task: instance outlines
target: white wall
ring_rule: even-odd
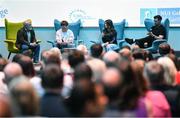
[[[65,19],[69,21],[69,22],[73,22],[80,18],[83,22],[83,26],[87,27],[91,27],[98,26],[98,20],[99,18],[108,19],[113,19],[114,22],[120,21],[125,18],[127,20],[128,26],[142,26],[144,25],[140,24],[141,15],[141,11],[139,11],[143,8],[176,8],[180,8],[180,4],[179,0],[108,0],[110,1],[104,0],[0,0],[0,26],[4,26],[4,25],[3,21],[5,17],[12,21],[22,21],[29,18],[33,20],[33,25],[39,27],[46,27],[53,26],[53,22],[55,18],[61,20]],[[145,14],[150,16],[145,16],[148,17],[152,17],[152,15],[147,12]],[[180,15],[180,9],[179,11],[179,17]]]

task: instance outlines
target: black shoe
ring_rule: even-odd
[[[130,44],[133,44],[134,43],[133,39],[125,38],[125,41]]]

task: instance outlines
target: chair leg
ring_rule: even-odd
[[[10,58],[11,52],[9,52],[8,59]]]

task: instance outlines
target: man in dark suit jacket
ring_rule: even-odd
[[[59,65],[55,64],[48,64],[50,65],[46,66],[45,67],[42,71],[41,76],[41,80],[42,78],[41,84],[45,91],[45,94],[41,97],[40,102],[40,115],[44,117],[66,117],[70,116],[70,115],[67,108],[65,103],[64,102],[62,95],[61,97],[61,92],[63,85],[63,80],[64,74],[62,70],[60,69]]]
[[[40,45],[37,42],[35,35],[35,33],[31,25],[31,21],[30,20],[26,20],[24,23],[24,24],[23,28],[19,29],[18,33],[17,31],[16,47],[23,53],[28,50],[30,49],[32,51],[33,57],[33,62],[37,63],[39,60]]]

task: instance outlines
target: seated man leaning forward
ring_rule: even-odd
[[[24,20],[23,26],[22,28],[18,30],[17,35],[16,43],[16,47],[23,53],[27,52],[27,50],[31,50],[32,54],[33,60],[34,63],[38,63],[39,59],[40,45],[39,45],[37,40],[36,39],[35,33],[33,28],[31,24],[31,20],[26,20],[25,22]]]
[[[68,28],[68,22],[66,21],[62,21],[61,24],[61,29],[60,29],[56,32],[56,36],[57,46],[59,49],[68,48],[73,48],[74,44],[73,45],[74,36],[73,32],[69,29]]]
[[[154,26],[151,27],[151,31],[146,34],[149,35],[144,38],[138,39],[133,40],[135,39],[124,38],[126,39],[124,40],[130,44],[136,43],[140,48],[152,47],[150,46],[152,46],[152,42],[155,40],[159,40],[167,38],[166,37],[166,32],[165,28],[161,23],[162,17],[160,15],[156,15],[155,17],[154,15]]]

